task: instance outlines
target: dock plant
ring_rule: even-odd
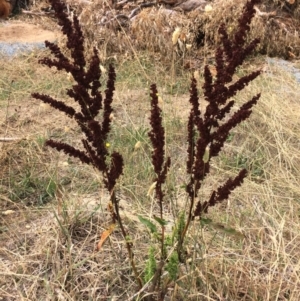
[[[128,258],[137,286],[136,300],[164,300],[168,288],[177,278],[179,264],[186,262],[185,246],[191,224],[205,215],[210,208],[228,199],[232,191],[242,184],[247,174],[247,170],[243,169],[233,178],[228,179],[212,192],[208,200],[203,200],[199,192],[211,169],[211,160],[219,155],[232,130],[251,115],[253,107],[257,102],[261,94],[256,95],[237,109],[233,98],[261,73],[255,71],[234,81],[233,76],[244,61],[253,51],[259,42],[256,38],[249,42],[247,38],[251,20],[255,13],[254,5],[260,2],[259,0],[249,0],[245,5],[244,10],[238,21],[237,31],[228,35],[224,24],[219,27],[221,42],[215,53],[216,76],[211,73],[209,66],[204,66],[204,80],[203,89],[204,99],[208,104],[204,110],[200,109],[200,99],[196,79],[192,75],[190,87],[190,111],[187,123],[187,151],[186,171],[188,178],[185,188],[188,204],[186,212],[179,212],[172,239],[168,237],[165,230],[166,222],[163,208],[168,199],[165,187],[167,176],[172,163],[172,158],[166,156],[166,139],[162,111],[159,104],[158,89],[155,83],[150,86],[150,127],[149,136],[152,147],[152,163],[154,171],[153,184],[154,195],[159,207],[159,216],[155,216],[153,221],[140,217],[141,222],[154,233],[159,246],[159,259],[154,254],[154,245],[149,248],[148,261],[144,264],[145,270],[140,270],[141,264],[137,265],[134,256],[134,250],[139,248],[137,241],[134,246],[120,213],[119,200],[116,185],[124,171],[124,161],[121,153],[113,150],[108,150],[107,143],[112,127],[113,102],[116,77],[115,69],[111,64],[108,69],[108,78],[104,92],[101,92],[101,72],[98,51],[94,48],[92,57],[87,61],[85,54],[83,33],[76,14],[70,20],[67,14],[65,3],[60,0],[50,0],[61,29],[67,40],[66,45],[71,56],[64,55],[58,45],[45,41],[54,58],[46,57],[40,60],[41,64],[63,70],[73,77],[75,84],[67,91],[67,95],[74,100],[74,106],[40,93],[32,93],[33,97],[42,101],[75,120],[84,136],[81,142],[81,148],[77,148],[67,143],[50,139],[46,141],[46,145],[77,159],[85,164],[91,165],[102,174],[103,183],[110,196],[110,215],[112,223],[118,225],[126,245]],[[171,246],[172,252],[168,253],[166,246]],[[162,276],[166,271],[168,276],[167,280]]]

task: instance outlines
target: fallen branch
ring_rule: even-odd
[[[0,142],[10,142],[22,140],[25,138],[11,137],[0,137]]]
[[[260,11],[257,6],[254,6],[254,10],[255,9],[258,16],[266,17],[275,16],[277,14],[276,11],[273,11],[269,13]]]
[[[122,19],[126,22],[127,21],[129,20],[128,16],[127,16],[124,14],[120,14],[118,15],[117,15],[111,19],[107,21],[101,21],[100,24],[102,25],[106,25],[116,20],[121,23]]]
[[[36,12],[25,10],[22,9],[22,14],[24,14],[36,16],[49,16],[53,15],[54,17],[54,12],[50,11],[51,12]]]
[[[149,3],[143,3],[133,10],[131,12],[128,17],[130,19],[131,19],[139,13],[142,9],[143,8],[154,6],[156,5],[156,2],[151,2]]]

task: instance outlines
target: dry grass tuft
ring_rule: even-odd
[[[78,3],[70,0],[70,4],[74,5],[79,16],[89,45],[98,45],[103,59],[118,53],[132,54],[136,51],[146,50],[155,57],[165,60],[172,58],[172,52],[174,48],[171,42],[172,34],[177,27],[181,28],[184,36],[182,45],[193,44],[192,58],[198,52],[207,51],[207,47],[203,49],[203,45],[214,49],[220,40],[217,35],[219,24],[225,23],[230,32],[234,32],[237,26],[236,17],[240,14],[246,0],[241,1],[231,0],[232,1],[216,0],[211,2],[212,11],[207,11],[203,8],[184,14],[179,11],[162,7],[145,8],[136,16],[129,21],[128,17],[135,6],[128,5],[121,11],[113,9],[104,1],[97,1],[90,3]],[[296,0],[293,5],[284,0],[264,0],[258,8],[258,12],[252,23],[250,38],[260,38],[261,42],[258,51],[273,56],[292,58],[299,57],[300,51],[299,26],[300,6]],[[179,59],[187,51],[179,48]]]
[[[86,39],[86,48],[92,50],[94,45],[98,48],[100,55],[103,60],[114,58],[119,58],[120,53],[129,57],[136,56],[136,52],[147,51],[149,56],[159,60],[169,62],[173,60],[179,61],[183,58],[194,60],[199,55],[206,54],[215,48],[219,43],[218,28],[224,22],[229,32],[234,32],[237,25],[236,16],[240,15],[246,0],[216,0],[208,2],[212,7],[211,11],[202,6],[193,12],[184,13],[178,9],[173,10],[163,6],[159,7],[143,8],[141,12],[130,19],[128,18],[137,4],[129,3],[121,9],[115,9],[106,1],[101,0],[89,1],[68,0],[67,2],[74,11],[69,14],[76,13],[79,17]],[[300,18],[300,10],[299,1],[285,0],[262,0],[262,4],[258,6],[258,12],[251,25],[250,39],[259,37],[261,42],[257,51],[270,56],[277,56],[290,59],[298,58],[300,54],[299,22]],[[44,28],[57,30],[57,26],[50,17],[32,16],[21,16],[22,20],[41,24]],[[181,42],[174,47],[172,43],[172,34],[177,27],[182,29]],[[43,0],[33,4],[33,11],[38,11],[47,5]],[[187,51],[187,45],[193,47]],[[177,51],[174,58],[173,50]]]
[[[131,31],[134,43],[136,49],[142,49],[150,51],[152,53],[157,53],[161,56],[160,58],[167,56],[171,57],[174,48],[171,37],[177,27],[182,29],[181,34],[184,44],[188,38],[187,25],[189,24],[189,20],[183,15],[175,11],[162,8],[160,9],[152,8],[143,10],[140,14],[135,17],[131,25]]]
[[[286,1],[263,1],[259,7],[256,15],[252,21],[249,39],[260,38],[260,45],[257,50],[262,53],[271,56],[277,56],[287,58],[292,58],[299,57],[300,53],[299,23],[300,9],[299,5],[295,3],[293,12],[286,9]],[[229,1],[217,0],[212,3],[212,12],[199,14],[197,11],[189,13],[189,18],[193,21],[191,31],[195,36],[195,42],[202,36],[209,47],[214,47],[219,44],[218,29],[221,23],[225,23],[227,28],[228,32],[235,32],[237,25],[237,20],[236,16],[239,16],[246,1]]]

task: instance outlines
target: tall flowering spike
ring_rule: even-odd
[[[215,196],[210,198],[209,202],[208,200],[209,206],[213,206],[218,203],[223,201],[224,200],[228,199],[229,195],[232,191],[238,187],[243,183],[244,179],[247,175],[247,171],[246,169],[242,169],[237,176],[233,179],[229,178],[224,185],[218,188],[216,194],[215,192]]]
[[[200,181],[202,181],[206,175],[209,171],[209,166],[208,161],[210,160],[205,160],[203,159],[207,150],[209,152],[208,142],[201,138],[200,137],[197,141],[196,145],[195,164],[194,162],[193,172],[195,180]],[[210,158],[210,154],[208,152],[208,158]]]
[[[163,167],[163,169],[160,175],[159,182],[164,183],[166,180],[167,174],[169,169],[171,165],[171,158],[169,157],[167,157]]]
[[[94,49],[94,53],[91,59],[90,60],[90,64],[88,70],[87,70],[85,79],[87,83],[91,83],[91,94],[93,97],[97,97],[99,93],[99,89],[101,86],[101,84],[99,80],[96,79],[99,79],[101,77],[100,60],[99,58],[97,49]],[[100,99],[100,103],[101,105],[101,101]]]
[[[67,105],[63,102],[62,101],[58,101],[47,95],[38,93],[32,93],[32,96],[37,99],[39,99],[45,103],[46,103],[53,107],[54,108],[63,112],[70,117],[74,117],[75,113],[76,112],[74,108]]]
[[[221,26],[219,28],[219,32],[221,39],[221,43],[223,44],[225,53],[226,53],[227,59],[228,61],[232,56],[232,47],[231,42],[229,38],[228,34],[226,30],[225,24],[221,24]]]
[[[51,53],[58,59],[56,60],[54,60],[47,57],[45,57],[39,60],[39,63],[43,64],[51,68],[51,67],[55,67],[59,70],[64,70],[68,72],[71,72],[74,68],[69,59],[62,53],[60,47],[55,44],[48,41],[45,41],[45,46],[50,49]]]
[[[75,148],[65,143],[54,141],[51,139],[46,141],[46,145],[56,149],[59,151],[63,151],[66,154],[73,157],[80,159],[80,161],[87,164],[91,164],[92,163],[91,159],[86,153]]]
[[[202,203],[199,201],[197,202],[196,207],[193,214],[193,219],[196,217],[201,217],[203,213],[207,213],[209,207],[212,207],[221,202],[228,199],[230,193],[238,187],[241,186],[244,180],[247,175],[247,171],[246,169],[242,169],[237,176],[233,179],[229,178],[224,185],[219,187],[217,191],[213,191],[209,200]]]
[[[106,157],[108,155],[108,151],[105,145],[106,141],[106,140],[103,134],[102,128],[98,121],[92,120],[90,122],[89,120],[88,126],[92,133],[92,138],[90,142],[91,142],[96,151],[98,156],[102,157]]]
[[[71,55],[74,61],[75,66],[80,70],[82,70],[86,64],[84,54],[84,48],[83,44],[84,40],[83,34],[77,17],[75,14],[73,17],[73,23],[69,18],[66,12],[67,10],[65,3],[60,0],[49,0],[55,13],[55,16],[58,20],[58,25],[62,26],[62,30],[63,34],[67,36],[67,48],[71,51]],[[74,72],[73,76],[76,74]]]
[[[72,74],[75,84],[69,89],[67,89],[67,94],[80,107],[78,111],[73,107],[67,105],[48,96],[33,92],[32,96],[51,105],[56,109],[63,112],[76,121],[82,132],[85,136],[82,140],[83,151],[68,144],[51,140],[46,141],[47,145],[65,153],[70,156],[77,158],[84,163],[89,164],[102,173],[104,185],[108,191],[110,196],[110,211],[113,224],[117,222],[120,228],[127,250],[130,263],[140,290],[142,287],[142,282],[137,271],[134,260],[134,255],[132,249],[132,243],[127,239],[128,235],[119,212],[119,200],[116,194],[115,187],[117,181],[123,172],[123,158],[117,151],[110,154],[106,147],[107,139],[111,129],[111,123],[110,116],[113,110],[112,105],[116,76],[114,68],[110,65],[108,76],[107,87],[105,91],[105,97],[103,101],[100,89],[101,85],[100,80],[101,75],[100,62],[96,48],[89,62],[89,66],[87,66],[84,52],[84,37],[77,17],[74,14],[73,21],[70,20],[65,12],[65,4],[59,0],[50,0],[59,24],[67,38],[66,46],[71,54],[71,59],[65,56],[57,45],[47,42],[46,45],[56,59],[45,58],[39,62],[50,67],[55,67],[59,70],[64,70]],[[159,176],[161,180],[165,179],[168,167],[168,160],[163,169],[163,171]],[[99,114],[102,109],[102,122],[95,118]]]
[[[163,167],[164,159],[165,132],[162,124],[161,110],[158,105],[158,92],[155,84],[153,84],[150,89],[151,91],[150,95],[151,99],[151,115],[150,120],[151,130],[149,134],[152,144],[153,148],[152,155],[152,165],[153,163],[155,174],[159,175]]]
[[[219,120],[223,120],[226,115],[226,114],[230,113],[231,110],[235,102],[232,100],[233,101],[229,101],[224,107],[220,109],[216,117]]]
[[[191,111],[188,120],[188,127],[187,140],[188,144],[187,155],[188,155],[187,162],[187,173],[190,174],[192,173],[192,167],[194,163],[195,145],[194,141],[195,133],[194,124],[194,120],[192,112]]]
[[[191,103],[192,107],[193,114],[195,121],[196,125],[201,116],[201,113],[199,107],[199,99],[197,87],[197,80],[193,77],[191,81],[190,96],[189,102]]]
[[[189,115],[188,124],[188,132],[187,137],[188,147],[187,152],[188,156],[187,161],[187,173],[190,174],[192,173],[192,168],[194,163],[195,149],[195,123],[200,120],[201,116],[201,113],[199,107],[199,100],[197,88],[197,82],[195,78],[193,77],[191,81],[190,95],[190,99],[189,100],[192,106],[192,108]]]
[[[72,22],[70,21],[66,12],[67,10],[65,3],[59,0],[50,0],[50,2],[54,11],[56,17],[58,21],[58,25],[62,26],[62,30],[63,34],[69,37],[70,36],[72,36],[73,32],[74,32],[72,24]]]
[[[152,154],[152,162],[156,176],[154,180],[156,183],[155,189],[156,193],[156,197],[158,200],[160,208],[160,214],[162,219],[163,213],[163,208],[162,206],[164,195],[162,187],[166,180],[167,173],[171,164],[171,160],[169,156],[165,162],[165,133],[164,128],[162,124],[162,111],[158,104],[158,92],[155,84],[150,86],[151,94],[150,92],[151,102],[151,111],[150,120],[151,130],[149,134],[153,149]]]
[[[76,83],[71,88],[67,90],[67,95],[73,99],[80,107],[79,111],[61,101],[56,100],[49,96],[37,93],[32,93],[33,97],[49,104],[56,109],[63,112],[76,121],[86,138],[82,140],[83,146],[83,150],[79,150],[65,143],[49,140],[47,145],[79,159],[84,163],[90,164],[103,173],[105,179],[106,187],[111,190],[122,173],[123,167],[123,159],[121,155],[115,152],[110,155],[106,147],[106,142],[110,129],[111,122],[109,117],[113,110],[111,105],[113,100],[113,95],[116,76],[114,69],[111,65],[109,69],[107,87],[103,104],[102,101],[100,78],[101,75],[100,62],[96,48],[87,68],[84,53],[84,37],[77,17],[74,14],[73,21],[69,19],[66,13],[66,5],[60,0],[50,0],[63,33],[67,36],[67,47],[70,51],[71,55],[70,59],[65,56],[57,45],[46,41],[46,45],[49,49],[56,59],[48,58],[41,59],[39,63],[71,73]],[[102,123],[95,119],[98,114],[103,108]],[[108,164],[107,156],[111,156],[111,165]]]
[[[114,187],[118,178],[122,175],[123,171],[123,165],[124,165],[123,161],[123,157],[117,152],[113,152],[111,156],[111,166],[109,170],[108,181],[107,180],[108,185],[107,189],[111,192]]]
[[[82,71],[86,64],[84,53],[84,38],[82,30],[77,17],[75,13],[73,16],[73,24],[74,32],[71,38],[66,42],[72,44],[67,48],[71,49],[71,54],[73,58],[75,63]]]
[[[113,95],[115,88],[116,73],[112,65],[109,66],[108,76],[107,87],[105,91],[104,108],[103,120],[102,124],[103,138],[106,139],[108,134],[110,130],[111,119],[110,117],[113,110],[111,106],[113,99]]]
[[[208,66],[206,65],[204,68],[204,83],[203,87],[204,95],[206,100],[211,100],[213,95],[213,78],[210,70]]]
[[[244,104],[238,111],[233,114],[227,122],[222,125],[211,135],[213,139],[213,141],[211,145],[211,156],[217,156],[222,148],[231,130],[234,128],[243,121],[247,119],[251,114],[252,112],[251,110],[252,106],[256,104],[258,99],[260,98],[260,94],[259,94],[255,96],[251,99],[251,100]]]
[[[252,81],[258,76],[262,73],[260,72],[262,71],[258,70],[244,76],[228,87],[228,98],[235,96],[237,92],[241,91],[243,89]]]
[[[237,67],[241,65],[245,59],[255,48],[260,41],[256,38],[247,45],[245,45],[247,33],[249,32],[250,27],[249,25],[255,13],[254,5],[260,2],[260,0],[250,0],[245,5],[243,14],[239,20],[238,24],[238,28],[232,40],[230,40],[223,24],[220,26],[219,33],[221,36],[221,41],[222,45],[216,51],[216,67],[217,73],[215,82],[213,82],[209,69],[206,65],[204,74],[205,82],[203,86],[205,99],[209,102],[213,102],[224,105],[229,98],[232,97],[246,85],[260,74],[260,71],[255,72],[244,78],[239,82],[234,84],[228,88],[227,85],[232,79]],[[212,115],[217,112],[210,112],[210,115]]]
[[[199,191],[205,178],[210,170],[211,158],[218,155],[222,148],[231,130],[250,116],[252,112],[252,108],[258,101],[260,94],[257,95],[240,107],[236,112],[232,113],[235,101],[231,99],[234,96],[259,75],[261,71],[256,71],[239,79],[235,82],[231,83],[237,67],[241,65],[245,59],[255,48],[259,41],[255,39],[246,45],[246,38],[250,28],[250,23],[255,13],[254,5],[260,2],[259,0],[249,0],[244,7],[243,15],[239,18],[237,31],[231,39],[226,31],[224,24],[220,26],[219,33],[221,37],[221,46],[216,50],[215,59],[215,64],[217,73],[214,79],[208,66],[204,66],[204,83],[203,87],[204,97],[208,103],[203,115],[199,114],[199,100],[194,79],[191,84],[190,97],[191,109],[188,121],[187,173],[191,176],[186,186],[186,190],[190,199],[190,203],[188,221],[183,236],[185,235],[190,220],[208,211],[208,208],[227,199],[230,193],[237,187],[241,185],[247,173],[246,170],[242,170],[234,179],[230,179],[216,191],[213,192],[209,200],[203,202],[196,200]]]
[[[234,36],[233,42],[234,46],[242,45],[245,43],[247,34],[249,32],[250,28],[250,24],[255,14],[255,12],[254,5],[258,4],[262,1],[260,0],[250,0],[249,2],[248,0],[244,8],[244,11],[238,22],[238,27],[239,29]]]

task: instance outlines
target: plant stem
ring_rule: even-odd
[[[129,258],[130,264],[134,273],[134,275],[139,287],[139,290],[141,290],[143,286],[142,281],[138,274],[134,259],[134,254],[132,250],[132,244],[127,238],[127,234],[123,225],[123,223],[121,217],[119,213],[119,204],[114,190],[112,190],[111,195],[111,201],[113,205],[114,203],[114,208],[116,215],[118,224],[120,227],[123,237],[125,240],[125,242]]]

